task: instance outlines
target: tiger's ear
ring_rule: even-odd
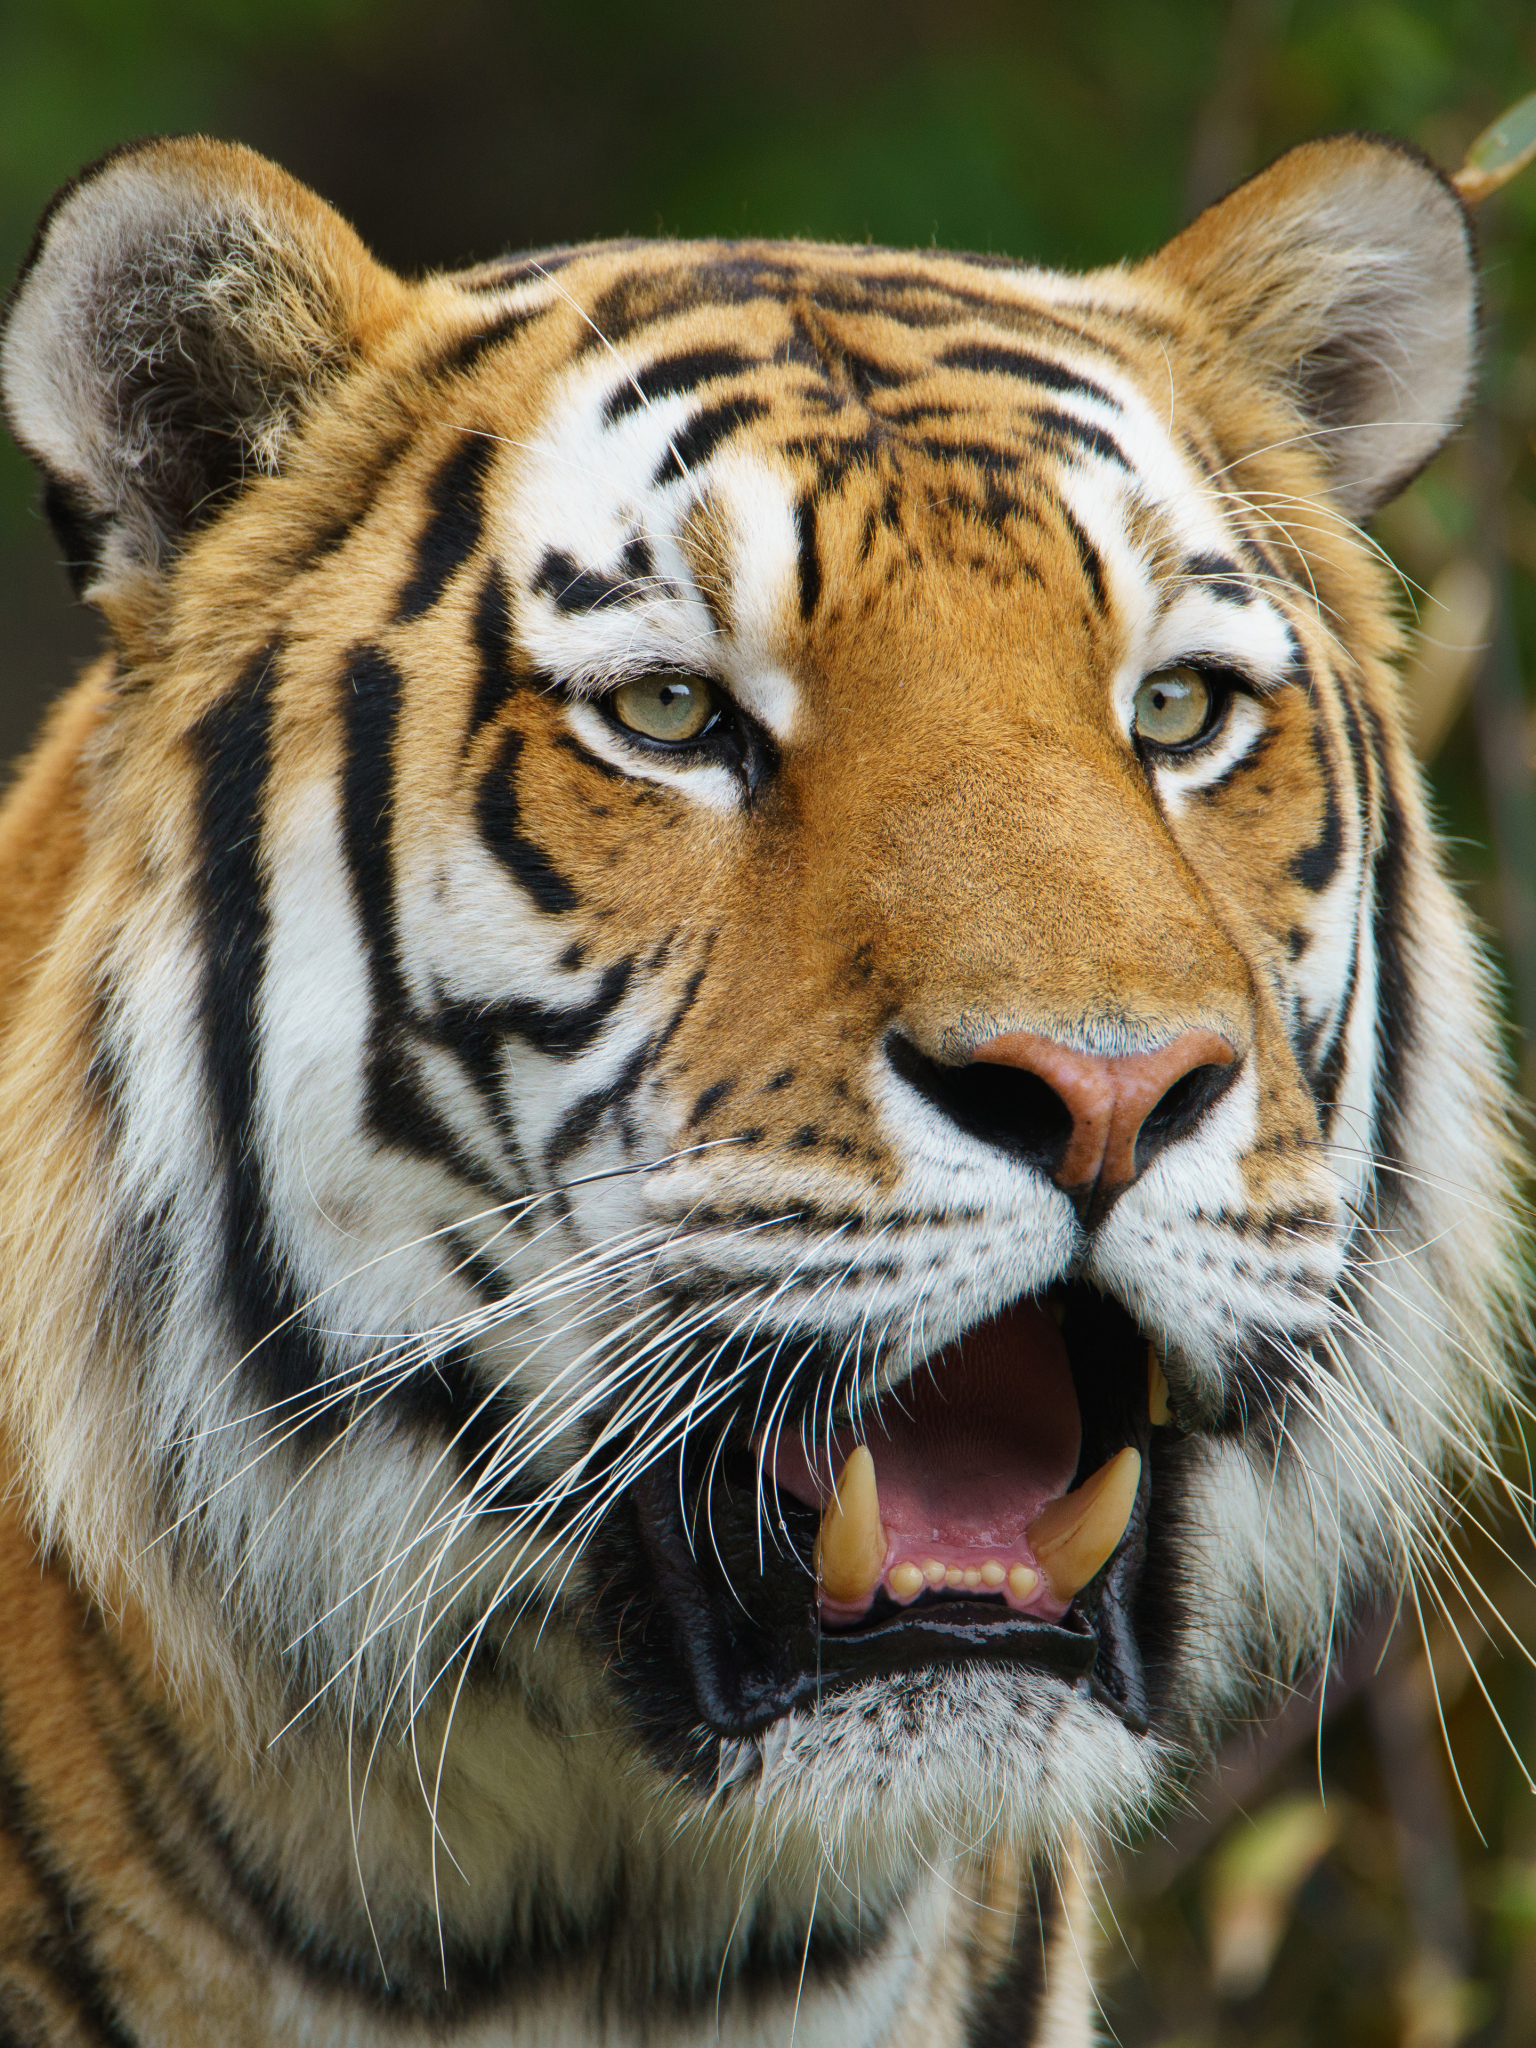
[[[1441,447],[1466,408],[1473,378],[1478,314],[1476,267],[1467,216],[1450,182],[1424,157],[1404,144],[1364,135],[1345,135],[1300,145],[1208,209],[1150,261],[1149,268],[1169,274],[1210,308],[1262,381],[1289,389],[1330,472],[1332,500],[1351,518],[1362,518],[1407,484]]]
[[[273,473],[308,398],[354,360],[399,303],[404,289],[331,208],[249,149],[182,137],[129,145],[88,170],[57,196],[40,224],[0,338],[0,392],[12,429],[41,471],[45,503],[78,593],[108,609],[151,598],[186,537],[251,476]]]

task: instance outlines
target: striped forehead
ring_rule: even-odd
[[[671,665],[722,672],[781,737],[794,718],[794,640],[820,589],[820,563],[807,578],[807,529],[850,479],[878,468],[899,493],[904,477],[923,478],[931,504],[933,471],[974,472],[994,518],[1047,491],[1064,507],[1085,575],[1100,603],[1114,608],[1133,665],[1152,665],[1197,651],[1280,675],[1294,656],[1294,636],[1233,524],[1233,501],[1199,458],[1180,418],[1168,352],[1072,335],[1088,314],[1112,330],[1101,301],[1072,302],[1072,280],[1021,270],[1016,302],[932,305],[945,291],[919,271],[892,278],[888,302],[867,272],[851,293],[846,278],[799,277],[711,304],[666,290],[666,275],[609,289],[582,318],[597,337],[600,314],[615,325],[548,385],[538,426],[520,442],[500,525],[503,556],[521,585],[520,632],[530,659],[575,686],[599,690],[638,669]],[[662,299],[659,319],[613,318],[644,284]],[[709,546],[696,543],[704,513]]]
[[[724,673],[745,703],[783,737],[793,723],[794,690],[788,674],[790,624],[797,602],[797,538],[793,479],[772,453],[731,433],[767,408],[762,401],[734,400],[719,432],[693,390],[647,389],[648,356],[631,348],[579,364],[555,384],[536,432],[523,445],[501,521],[504,556],[521,587],[520,638],[537,666],[593,691],[640,670],[670,666]],[[696,535],[706,516],[709,542],[705,567]]]

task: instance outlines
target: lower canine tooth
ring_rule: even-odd
[[[834,1495],[823,1516],[814,1558],[818,1579],[824,1592],[834,1599],[849,1602],[865,1598],[875,1590],[883,1571],[887,1542],[880,1520],[875,1466],[867,1446],[859,1445],[851,1452],[837,1480]]]
[[[1027,1530],[1028,1541],[1056,1599],[1066,1601],[1081,1589],[1108,1560],[1123,1536],[1137,1497],[1141,1468],[1140,1454],[1133,1446],[1126,1446],[1073,1492],[1048,1504]]]

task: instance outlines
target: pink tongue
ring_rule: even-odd
[[[962,1571],[1032,1562],[1024,1531],[1043,1506],[1069,1489],[1079,1458],[1080,1420],[1065,1347],[1053,1318],[1036,1304],[1024,1301],[971,1332],[880,1403],[880,1417],[867,1413],[861,1433],[844,1430],[806,1446],[786,1433],[776,1446],[772,1473],[779,1489],[818,1508],[831,1499],[833,1478],[859,1440],[867,1443],[875,1464],[881,1518],[888,1540],[885,1576],[906,1561],[929,1570],[934,1563]],[[1042,1594],[1009,1605],[1055,1606]]]

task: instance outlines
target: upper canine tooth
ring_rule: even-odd
[[[860,1444],[851,1452],[838,1477],[833,1497],[824,1512],[815,1552],[816,1571],[823,1591],[836,1600],[854,1602],[872,1594],[881,1579],[887,1545],[886,1534],[881,1524],[874,1461],[867,1447]]]
[[[1135,1503],[1141,1471],[1140,1453],[1132,1446],[1126,1446],[1074,1491],[1048,1504],[1026,1530],[1029,1544],[1056,1600],[1068,1600],[1094,1576],[1120,1543]]]
[[[1168,1382],[1155,1345],[1149,1340],[1147,1354],[1149,1420],[1154,1427],[1167,1426],[1171,1416]]]

